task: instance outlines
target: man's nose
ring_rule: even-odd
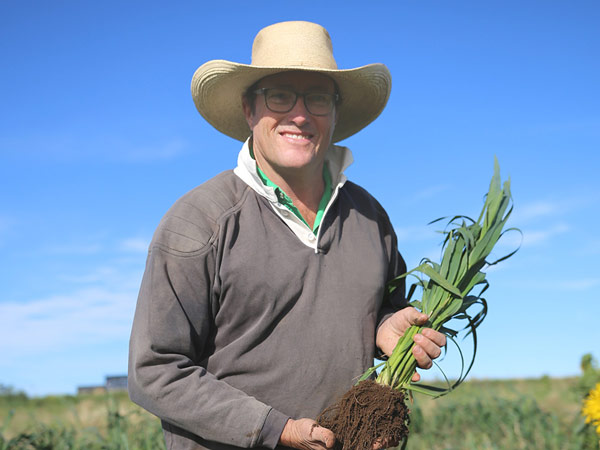
[[[299,95],[293,108],[289,111],[288,116],[292,121],[298,125],[304,124],[311,120],[311,115],[307,109],[304,102],[304,97]]]

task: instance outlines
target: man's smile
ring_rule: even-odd
[[[298,140],[303,139],[309,140],[314,136],[311,134],[296,133],[288,132],[281,132],[280,134],[284,137]]]

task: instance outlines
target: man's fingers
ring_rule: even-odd
[[[419,333],[413,337],[414,342],[423,349],[429,358],[434,359],[440,356],[441,352],[440,346],[435,343],[423,334]]]
[[[383,439],[380,438],[376,439],[372,446],[372,450],[380,450],[392,447],[396,447],[399,443],[398,441],[391,441],[388,439]]]
[[[378,439],[373,443],[372,448],[372,450],[379,450],[384,449],[384,443],[380,440],[382,439]]]
[[[416,334],[413,338],[413,340],[416,344],[413,349],[413,354],[417,363],[418,367],[425,369],[431,368],[433,364],[432,360],[439,357],[441,354],[441,346],[445,345],[446,340],[444,335],[432,329],[425,329],[420,333]]]
[[[383,323],[378,331],[376,339],[377,346],[387,355],[390,356],[394,349],[398,340],[406,331],[410,326],[415,325],[419,326],[426,325],[429,319],[428,315],[418,311],[413,307],[407,307],[395,313]],[[431,360],[440,356],[441,352],[440,347],[446,346],[446,336],[443,334],[430,328],[423,328],[415,339],[416,347],[420,346],[420,350],[413,351],[419,367],[424,368],[430,368],[432,364]],[[423,338],[423,342],[418,340]]]
[[[414,356],[417,363],[417,366],[423,369],[427,369],[431,368],[433,364],[431,359],[423,349],[420,345],[415,345],[412,350]]]
[[[392,328],[395,333],[400,335],[404,333],[409,326],[414,325],[421,325],[426,323],[428,319],[428,315],[420,312],[413,307],[406,307],[392,315],[389,322]]]
[[[335,444],[335,437],[332,431],[326,428],[319,426],[314,420],[306,418],[295,420],[289,418],[281,434],[279,443],[284,446],[304,450],[325,450],[333,448]]]
[[[422,313],[417,310],[413,308],[410,308],[409,311],[408,316],[407,318],[410,325],[424,325],[430,317],[426,314]]]
[[[335,438],[334,433],[330,430],[326,428],[317,425],[312,428],[311,432],[311,436],[313,440],[323,443],[327,449],[333,448],[335,442]]]
[[[437,346],[442,347],[446,345],[446,336],[442,333],[433,329],[429,328],[424,328],[421,332],[421,333],[437,345]]]

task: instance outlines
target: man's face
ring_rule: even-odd
[[[330,144],[336,120],[336,109],[323,116],[316,116],[307,111],[303,98],[299,96],[294,106],[289,112],[283,113],[274,112],[268,109],[265,103],[264,93],[256,96],[254,113],[248,104],[244,100],[244,110],[247,121],[253,133],[253,148],[256,159],[261,167],[267,174],[274,172],[284,178],[304,173],[320,173],[326,152]],[[285,88],[300,93],[320,93],[335,94],[334,82],[328,77],[317,73],[298,72],[284,72],[263,78],[258,84],[258,88]]]

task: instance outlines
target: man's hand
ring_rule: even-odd
[[[428,315],[418,312],[414,307],[406,307],[388,318],[379,328],[376,339],[376,343],[383,353],[390,356],[394,349],[398,340],[411,325],[422,325],[426,323],[428,319]],[[446,345],[446,337],[441,333],[429,328],[425,328],[419,333],[415,335],[413,339],[416,345],[413,348],[413,354],[417,362],[418,367],[428,369],[432,367],[432,360],[440,356],[442,347]],[[416,372],[413,377],[413,381],[417,381],[421,378]]]
[[[284,428],[280,438],[280,445],[302,450],[323,450],[333,448],[336,440],[332,431],[326,428],[319,426],[314,420],[305,418],[296,420],[289,419]]]

